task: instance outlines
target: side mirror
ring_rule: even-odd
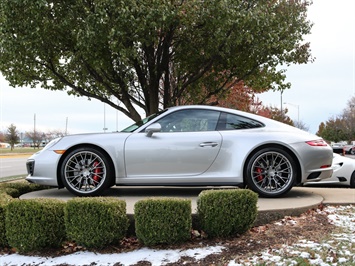
[[[159,123],[155,123],[151,125],[146,128],[145,131],[147,137],[152,137],[153,133],[157,132],[161,132],[161,125]]]

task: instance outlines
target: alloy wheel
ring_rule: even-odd
[[[107,177],[107,167],[102,157],[96,153],[89,151],[79,151],[70,156],[64,165],[63,178],[64,176],[65,183],[67,183],[67,188],[80,195],[85,194],[92,194],[99,190],[104,183]]]
[[[249,177],[252,185],[251,187],[257,192],[263,196],[272,197],[281,195],[285,193],[291,189],[294,181],[295,175],[295,169],[294,164],[292,160],[286,153],[275,150],[276,151],[264,151],[259,154],[253,159],[249,169]]]

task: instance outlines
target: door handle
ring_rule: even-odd
[[[198,145],[201,147],[216,147],[218,144],[219,143],[213,142],[204,142]]]

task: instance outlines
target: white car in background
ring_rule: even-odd
[[[313,185],[322,184],[324,185],[329,184],[349,186],[351,188],[355,188],[355,159],[354,159],[334,153],[333,162],[332,164],[333,172],[332,176],[330,178],[324,179],[318,182],[309,182],[304,185]]]

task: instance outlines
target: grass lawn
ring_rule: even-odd
[[[0,183],[4,182],[17,181],[21,181],[19,180],[23,181],[21,180],[25,181],[25,176],[27,175],[17,175],[19,176],[4,177],[0,177]]]
[[[26,154],[31,154],[35,153],[41,149],[34,148],[36,149],[29,147],[16,147],[12,150],[9,148],[0,148],[0,154],[17,154],[21,153]]]

